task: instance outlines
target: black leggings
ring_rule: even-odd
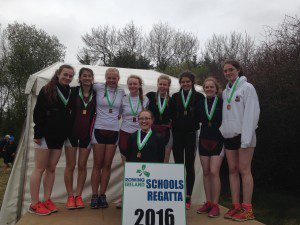
[[[186,175],[186,184],[187,196],[191,196],[193,189],[195,178],[195,171],[194,167],[196,148],[196,131],[190,132],[181,132],[173,130],[173,154],[175,162],[176,163],[185,163]]]

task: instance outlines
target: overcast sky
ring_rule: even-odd
[[[194,33],[198,36],[201,45],[214,34],[227,34],[233,31],[246,32],[258,41],[263,39],[264,26],[276,26],[284,20],[285,15],[295,16],[296,15],[300,16],[300,0],[184,0],[74,0],[53,0],[49,1],[37,0],[0,0],[0,23],[4,29],[8,24],[16,21],[20,23],[24,22],[29,25],[36,25],[36,27],[45,30],[48,34],[57,36],[61,43],[67,47],[65,62],[73,63],[77,62],[76,55],[83,46],[81,39],[81,35],[90,32],[91,28],[101,25],[113,25],[120,28],[132,21],[146,33],[150,31],[153,24],[160,22],[168,22],[172,27]]]

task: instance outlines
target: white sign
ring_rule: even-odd
[[[122,225],[186,225],[185,193],[184,164],[152,163],[126,163],[123,187],[123,206]]]

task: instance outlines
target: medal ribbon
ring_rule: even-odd
[[[82,91],[82,90],[80,87],[79,94],[80,98],[81,98],[84,105],[85,110],[86,109],[88,105],[91,101],[93,97],[93,91],[90,95],[87,104],[84,100],[84,97]]]
[[[109,92],[107,88],[107,86],[105,90],[106,94],[106,98],[108,103],[110,107],[111,108],[112,108],[114,103],[116,99],[117,94],[117,90],[114,91],[114,98],[112,102],[110,101],[110,97]]]
[[[58,95],[63,103],[65,107],[66,106],[67,106],[70,96],[71,92],[71,88],[69,91],[69,94],[67,99],[66,99],[58,87],[56,86],[58,94]]]
[[[133,106],[132,99],[131,101],[131,97],[129,94],[129,99],[131,110],[133,116],[136,116],[140,105],[140,100],[138,97],[138,101],[136,110],[134,112]]]
[[[161,100],[160,93],[158,93],[158,109],[161,116],[164,112],[166,108],[167,104],[167,99],[165,96],[163,103],[164,104],[161,104]]]
[[[209,121],[211,121],[212,118],[214,114],[216,106],[218,101],[218,97],[216,95],[213,103],[209,114],[208,109],[207,98],[205,98],[205,105],[204,103],[206,115]]]
[[[231,89],[231,91],[229,97],[228,99],[227,97],[227,101],[229,105],[231,101],[234,93],[236,90],[237,85],[240,78],[238,77],[235,81]]]
[[[141,141],[141,129],[139,129],[137,135],[137,141],[138,151],[140,152],[144,146],[145,146],[152,134],[152,130],[150,129],[144,138],[142,142]]]
[[[190,88],[186,101],[184,96],[183,89],[181,92],[181,96],[183,105],[185,110],[186,110],[187,107],[190,101],[191,95],[192,95],[192,91]]]

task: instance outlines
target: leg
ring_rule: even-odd
[[[34,205],[39,202],[39,195],[40,187],[42,176],[46,168],[48,160],[50,154],[50,150],[48,149],[35,149],[35,167],[30,177],[30,188],[31,200],[31,204]]]
[[[90,149],[82,148],[79,149],[78,164],[78,171],[77,186],[77,190],[76,195],[81,197],[83,189],[86,179],[87,173],[87,161],[90,153]]]
[[[211,202],[212,200],[211,193],[211,189],[210,172],[210,157],[208,156],[200,156],[200,161],[202,166],[203,174],[204,190],[205,190],[206,200],[207,202]]]
[[[73,190],[73,177],[74,171],[76,164],[77,147],[65,147],[66,165],[64,176],[65,185],[66,187],[67,193],[69,197],[74,195]]]
[[[44,178],[44,183],[43,181],[44,187],[44,200],[46,200],[50,199],[55,178],[55,172],[56,166],[60,158],[62,150],[60,149],[51,149],[50,152],[48,160]]]
[[[230,190],[231,188],[232,203],[239,203],[240,185],[240,181],[238,169],[239,161],[239,155],[238,151],[234,150],[226,150],[226,155],[228,164],[229,172]]]
[[[165,155],[164,162],[168,163],[169,161],[170,156],[172,149],[173,148],[165,148]]]
[[[106,190],[110,179],[111,171],[112,160],[113,160],[116,150],[116,145],[112,144],[107,144],[106,147],[105,151],[104,162],[101,176],[100,193],[101,195],[106,193]]]
[[[239,152],[239,171],[241,175],[242,180],[243,196],[243,203],[246,204],[251,204],[252,200],[253,187],[254,185],[253,179],[251,171],[251,164],[253,156],[254,150],[254,148],[248,148],[244,149],[239,149],[238,154]]]
[[[194,167],[195,161],[196,139],[196,132],[191,132],[186,134],[186,139],[185,146],[186,144],[185,153],[185,164],[186,170],[187,196],[191,196],[192,194],[195,178],[195,171]]]
[[[184,163],[184,133],[180,133],[180,132],[173,131],[173,137],[174,135],[173,144],[173,154],[175,163]]]
[[[220,193],[221,187],[221,183],[219,173],[223,158],[224,157],[216,156],[211,156],[210,159],[210,171],[211,185],[212,203],[217,204],[218,204],[219,200]]]
[[[94,159],[93,163],[93,167],[91,177],[92,195],[98,195],[99,186],[101,174],[101,170],[103,165],[105,149],[105,144],[95,144],[93,147],[93,159]]]

